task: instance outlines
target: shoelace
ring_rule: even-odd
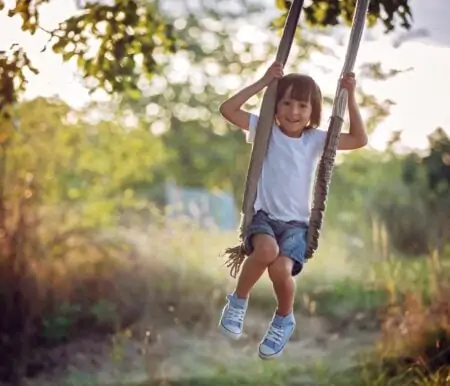
[[[284,332],[282,327],[271,325],[267,334],[266,340],[274,342],[276,345],[280,344],[284,336]]]
[[[237,322],[242,323],[244,318],[245,313],[245,309],[240,308],[230,307],[228,311],[228,317],[229,319]]]

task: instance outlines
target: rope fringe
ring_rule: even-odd
[[[234,247],[227,248],[224,253],[224,255],[228,255],[225,265],[230,269],[230,275],[234,278],[236,278],[241,266],[245,259],[246,255],[244,246],[241,242],[241,244]]]

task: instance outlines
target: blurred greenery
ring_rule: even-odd
[[[179,23],[180,12],[200,14],[195,2],[187,2],[183,4],[178,0],[161,2],[156,0],[115,0],[110,3],[77,1],[78,13],[59,23],[57,27],[51,30],[46,29],[40,22],[40,11],[53,0],[38,0],[31,2],[27,0],[19,0],[10,5],[0,1],[0,11],[6,7],[9,17],[21,17],[22,30],[34,35],[38,30],[46,31],[49,36],[48,44],[55,53],[61,55],[65,61],[76,59],[77,64],[92,91],[99,88],[111,93],[126,92],[135,97],[143,91],[139,84],[151,81],[154,74],[164,68],[164,62],[160,61],[160,57],[190,46],[183,31],[176,28]],[[310,26],[329,27],[342,23],[351,24],[355,4],[354,0],[313,0],[304,10],[306,24]],[[381,21],[387,32],[399,28],[411,28],[412,15],[408,0],[397,1],[385,0],[377,0],[370,3],[368,18],[370,27]],[[226,3],[222,2],[222,7],[217,8],[216,3],[205,1],[202,5],[210,15],[226,24],[230,20],[248,17],[249,13],[261,7],[251,0],[246,0],[227,8]],[[282,13],[272,23],[273,27],[280,29],[283,25],[290,1],[276,0],[274,5]],[[2,95],[8,90],[3,83]],[[97,47],[93,52],[92,47],[95,43]],[[15,66],[18,75],[20,66]]]
[[[118,379],[126,366],[143,358],[150,378],[157,378],[151,366],[164,366],[169,355],[181,369],[185,378],[169,384],[238,384],[309,384],[409,384],[440,385],[448,377],[450,246],[450,138],[445,128],[436,128],[429,137],[427,151],[400,151],[401,133],[394,133],[386,152],[368,148],[339,156],[332,180],[320,250],[298,283],[298,315],[310,329],[298,332],[290,360],[268,366],[249,360],[246,348],[227,357],[228,348],[213,335],[225,294],[233,284],[221,260],[214,258],[238,236],[215,229],[200,229],[192,219],[169,220],[164,213],[164,184],[168,181],[179,186],[230,192],[239,205],[250,151],[242,134],[223,121],[217,108],[226,96],[256,76],[274,55],[286,9],[285,1],[276,1],[278,17],[268,16],[268,5],[247,1],[229,9],[210,0],[199,3],[126,1],[77,3],[81,11],[49,32],[49,46],[66,60],[75,60],[91,91],[100,88],[116,95],[107,102],[92,102],[78,109],[56,98],[23,98],[28,72],[38,73],[19,45],[0,55],[0,306],[3,311],[0,320],[0,378],[14,384],[62,366],[69,368],[78,351],[72,348],[62,356],[58,350],[86,339],[97,347],[96,336],[110,340],[113,379]],[[298,29],[289,71],[307,67],[319,56],[333,58],[329,26],[350,21],[355,1],[316,1],[307,6],[303,15],[307,22]],[[377,99],[365,90],[364,80],[383,81],[406,70],[385,68],[381,63],[362,63],[358,98],[372,133],[389,114],[394,101]],[[250,325],[246,344],[254,345],[274,306],[270,285],[265,278],[252,295],[252,317],[259,322]],[[370,23],[378,19],[390,31],[396,19],[406,28],[411,16],[406,1],[371,1]],[[48,1],[17,1],[9,16],[22,18],[24,30],[34,34],[41,27],[39,13]],[[369,341],[372,357],[341,367],[342,349],[348,358],[368,343],[359,335],[368,332],[378,335]],[[182,331],[183,338],[161,344],[170,354],[157,352],[159,335],[167,330]],[[88,377],[81,373],[70,378],[69,384],[88,384]],[[185,338],[191,343],[187,359],[176,344]],[[307,349],[315,346],[311,362],[294,356]],[[210,352],[225,354],[207,356],[199,342],[208,339]],[[87,54],[93,38],[101,41],[97,52]],[[348,333],[356,340],[355,347],[344,345]],[[311,326],[327,324],[316,337]],[[256,109],[259,103],[254,97],[246,107]],[[341,345],[331,346],[336,333]],[[128,352],[139,352],[138,360]],[[94,372],[101,372],[96,362]]]

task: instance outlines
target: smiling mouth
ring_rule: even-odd
[[[294,120],[286,119],[287,122],[292,123],[297,123],[301,120]]]

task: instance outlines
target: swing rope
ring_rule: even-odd
[[[229,267],[231,276],[235,278],[245,258],[244,238],[245,232],[251,221],[253,214],[253,208],[256,197],[258,181],[261,174],[264,160],[267,150],[271,134],[271,130],[275,115],[276,95],[278,84],[278,80],[274,79],[267,88],[264,94],[260,110],[260,117],[257,124],[255,137],[253,143],[246,179],[244,195],[241,212],[240,233],[240,245],[225,250],[225,254],[229,255],[225,264]],[[289,55],[292,44],[303,5],[304,0],[294,0],[289,9],[282,35],[276,56],[276,61],[285,64]]]
[[[225,265],[230,269],[230,276],[236,277],[246,256],[244,245],[245,233],[252,219],[254,203],[256,198],[257,187],[270,138],[275,112],[276,96],[278,81],[274,80],[267,88],[264,94],[260,110],[260,117],[258,121],[247,174],[241,214],[240,233],[240,245],[226,249],[224,255],[228,255]],[[338,85],[324,151],[319,165],[314,192],[314,202],[311,215],[306,252],[307,259],[313,256],[313,251],[317,248],[320,229],[322,224],[323,213],[339,138],[347,101],[347,92]],[[369,0],[358,0],[355,14],[353,20],[349,46],[347,52],[343,72],[348,72],[353,69],[364,27]],[[286,63],[295,34],[296,28],[303,5],[304,0],[294,0],[289,10],[276,56],[276,62]]]
[[[343,89],[338,82],[329,126],[324,151],[318,166],[317,175],[314,190],[313,206],[311,211],[307,239],[307,245],[305,255],[307,259],[311,258],[318,246],[319,235],[323,220],[327,196],[332,175],[339,139],[347,104],[347,90]],[[364,30],[366,17],[370,0],[358,0],[352,23],[348,46],[344,63],[341,74],[341,78],[345,74],[353,71],[360,44]]]

